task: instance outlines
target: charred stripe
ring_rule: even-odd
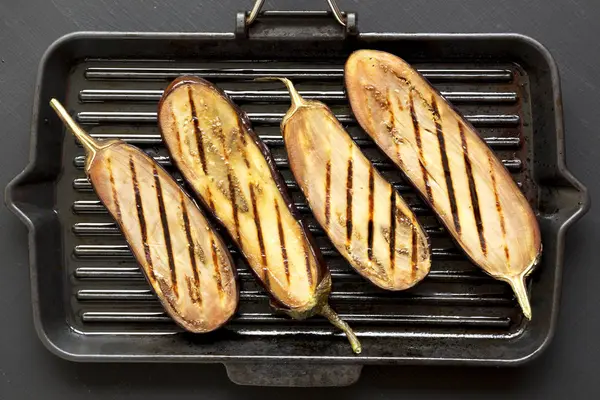
[[[331,197],[330,199],[331,193],[331,160],[328,160],[326,165],[325,188],[325,227],[328,228],[330,223],[331,201]]]
[[[175,138],[177,143],[177,147],[181,158],[183,155],[182,140],[181,142],[180,132],[177,125],[177,118],[174,112],[171,113],[171,118],[173,122],[171,129],[172,129],[175,134]],[[189,98],[189,91],[188,93],[188,100]]]
[[[419,151],[420,166],[422,174],[423,181],[425,188],[428,200],[431,206],[435,206],[434,200],[429,182],[428,174],[426,169],[426,165],[422,143],[420,131],[420,127],[419,123],[414,106],[414,101],[412,91],[409,91],[409,106],[413,127],[415,138],[416,143]]]
[[[507,242],[506,237],[506,230],[504,217],[504,213],[500,202],[494,168],[492,157],[488,157],[488,161],[490,168],[490,174],[492,181],[492,185],[495,198],[497,212],[499,217],[500,224],[503,237],[504,246],[504,250],[507,262],[507,265],[510,270],[510,256]]]
[[[400,146],[401,138],[397,136],[397,131],[395,127],[395,114],[392,106],[390,89],[388,88],[386,99],[387,108],[389,113],[389,118],[388,122],[386,126],[389,134],[390,135],[395,146],[396,159],[400,167],[404,169],[404,164],[401,157]],[[400,107],[401,111],[402,109],[401,105]]]
[[[476,186],[473,174],[469,153],[468,146],[465,135],[463,125],[459,120],[458,127],[461,139],[461,142],[464,153],[464,160],[467,177],[468,178],[471,201],[473,212],[481,248],[484,255],[487,255],[487,247],[484,233],[484,229]]]
[[[389,240],[390,262],[390,268],[393,274],[395,269],[396,243],[396,230],[395,232],[396,224],[396,194],[395,190],[391,187],[390,210],[390,228],[389,233],[390,235]]]
[[[221,143],[223,147],[223,151],[224,159],[227,170],[228,189],[229,195],[229,200],[231,204],[234,223],[235,231],[236,236],[235,237],[237,243],[241,243],[240,229],[239,224],[239,213],[237,201],[237,197],[235,191],[236,188],[233,179],[232,172],[229,163],[229,154],[226,148],[225,137],[222,132],[221,126],[213,127],[213,134],[221,139]]]
[[[413,224],[411,236],[411,280],[415,279],[418,266],[418,232],[416,226],[416,220]]]
[[[220,267],[218,253],[219,249],[218,249],[212,232],[209,232],[210,243],[211,249],[212,260],[215,273],[215,278],[218,292],[220,297],[224,295],[221,275],[220,272]]]
[[[185,195],[180,191],[180,201],[183,223],[187,241],[188,245],[188,252],[190,259],[190,263],[191,263],[195,286],[200,286],[200,275],[197,266],[195,254],[195,243],[193,240],[187,208],[185,202]]]
[[[122,218],[120,206],[120,202],[119,200],[115,182],[112,169],[112,162],[110,157],[107,157],[107,167],[111,189],[112,196],[117,222],[122,223]]]
[[[145,258],[148,265],[149,278],[154,282],[156,278],[154,274],[152,259],[150,248],[148,241],[147,227],[144,212],[143,205],[140,193],[135,163],[131,154],[129,160],[129,165],[132,178],[132,183],[134,194],[136,207],[141,234],[142,242],[144,248]]]
[[[246,168],[250,169],[250,165],[247,154],[247,148],[246,150],[247,143],[243,128],[242,127],[239,120],[238,121],[238,130],[242,146],[241,153],[242,153],[242,157],[246,166]]]
[[[346,225],[347,245],[351,245],[350,244],[352,240],[353,224],[352,220],[353,216],[352,212],[353,202],[353,161],[350,154],[347,165],[347,181],[346,188],[347,186],[346,195]]]
[[[433,119],[436,128],[436,132],[442,163],[451,211],[453,218],[454,225],[458,235],[461,235],[461,228],[457,205],[456,197],[453,185],[452,177],[448,159],[444,133],[442,127],[441,118],[435,97],[433,94],[431,101]]]
[[[368,259],[371,261],[373,258],[373,248],[374,234],[373,230],[374,208],[374,171],[373,166],[369,165],[368,202],[368,229],[367,238],[368,242],[367,245]]]
[[[250,184],[250,192],[252,207],[257,233],[257,237],[261,254],[264,282],[265,286],[269,289],[270,284],[268,272],[268,265],[263,235],[260,218],[256,201],[256,196],[253,184]]]
[[[202,300],[199,287],[194,285],[191,278],[189,276],[185,276],[185,280],[188,291],[188,295],[192,302],[196,304],[202,304]]]
[[[178,296],[177,275],[170,234],[167,215],[162,190],[160,179],[156,166],[153,166],[153,172],[156,194],[158,201],[161,225],[166,248],[169,267],[170,268],[172,288],[176,298]]]
[[[215,207],[213,198],[212,197],[212,193],[210,189],[210,186],[207,185],[206,188],[206,194],[208,206],[213,213],[215,211]]]
[[[280,244],[285,273],[288,285],[290,284],[290,280],[289,265],[285,237],[285,232],[283,228],[279,206],[278,202],[275,198],[274,203],[277,221]]]
[[[203,172],[206,174],[207,172],[206,158],[203,143],[202,133],[199,126],[199,122],[196,108],[191,88],[188,86],[188,98],[191,109],[192,119],[194,127],[195,136],[196,138],[199,156]]]
[[[229,188],[230,200],[232,206],[232,210],[237,242],[241,243],[240,231],[239,224],[239,219],[237,201],[233,181],[231,174],[231,172],[228,167],[228,171],[227,175]]]
[[[305,266],[307,273],[307,277],[309,285],[310,286],[312,287],[313,283],[313,279],[310,260],[311,260],[311,247],[308,245],[306,237],[303,237],[303,248],[305,256]]]

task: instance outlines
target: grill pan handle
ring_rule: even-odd
[[[334,17],[341,25],[345,27],[347,26],[346,17],[342,11],[339,8],[335,0],[326,0],[332,12]],[[259,14],[264,4],[265,0],[257,0],[255,4],[249,14],[246,18],[246,25],[249,26],[255,21]]]
[[[225,365],[229,379],[233,382],[240,385],[261,386],[304,387],[317,387],[348,386],[356,382],[360,377],[362,369],[362,365],[307,364],[288,363],[268,364],[269,363],[227,363]]]
[[[261,25],[255,23],[260,20],[271,18],[283,18],[310,17],[314,19],[321,17],[334,17],[338,29],[332,30],[330,26],[329,29],[320,28],[317,32],[309,32],[306,22],[301,24],[304,29],[292,31],[290,35],[281,35],[281,33],[267,35],[263,35],[267,32],[257,36],[271,36],[279,38],[292,37],[298,37],[303,34],[312,35],[316,33],[320,36],[332,36],[332,33],[341,31],[345,36],[358,34],[356,13],[342,12],[338,6],[335,0],[327,0],[330,11],[261,11],[266,0],[257,0],[250,12],[241,12],[236,15],[236,30],[235,32],[238,37],[249,37],[249,29],[251,25]],[[328,23],[334,22],[330,20]]]

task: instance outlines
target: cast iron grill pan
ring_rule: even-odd
[[[229,34],[177,35],[80,34],[63,40],[50,49],[40,69],[40,89],[36,101],[32,165],[7,190],[7,202],[30,226],[35,317],[39,334],[48,346],[64,357],[85,361],[122,360],[225,362],[232,380],[240,383],[296,385],[342,385],[356,380],[364,363],[478,363],[498,365],[523,361],[538,353],[553,330],[562,257],[563,228],[586,210],[586,191],[566,170],[558,151],[562,145],[562,129],[551,62],[536,43],[519,36],[467,37],[362,34],[352,38],[331,38],[315,45],[314,39],[298,37],[286,42],[266,36],[256,40]],[[93,137],[105,139],[118,138],[144,149],[185,186],[162,143],[156,123],[157,102],[171,80],[183,74],[197,75],[218,84],[248,115],[256,131],[271,150],[293,196],[331,269],[333,280],[332,305],[355,330],[363,343],[363,354],[354,357],[344,338],[322,318],[294,321],[275,313],[234,246],[230,246],[238,267],[241,291],[239,312],[223,329],[206,335],[185,334],[165,314],[145,280],[119,230],[98,199],[83,171],[84,151],[64,130],[47,105],[50,97],[65,97],[68,109]],[[530,281],[534,320],[526,323],[508,285],[492,279],[469,262],[403,176],[358,126],[349,108],[343,86],[343,62],[353,49],[367,47],[392,51],[413,63],[473,124],[506,166],[540,217],[545,257]],[[418,286],[403,292],[386,292],[365,281],[344,261],[317,225],[290,171],[278,124],[290,104],[288,94],[277,83],[252,81],[261,76],[284,76],[292,79],[304,97],[326,102],[380,172],[394,184],[418,215],[432,242],[431,274]]]

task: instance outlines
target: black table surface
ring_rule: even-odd
[[[344,399],[451,398],[553,398],[600,399],[599,362],[600,290],[594,288],[600,281],[594,237],[600,234],[600,213],[594,208],[568,232],[567,238],[562,301],[558,328],[552,344],[542,356],[520,368],[365,367],[361,380],[356,385],[346,388],[308,389],[271,389],[237,386],[229,382],[222,365],[109,364],[77,364],[61,360],[48,352],[36,337],[31,312],[26,228],[5,208],[0,209],[0,254],[3,259],[0,274],[0,399],[93,399],[142,398],[149,400],[163,398],[194,399],[264,398],[288,396],[308,396],[313,399],[337,396]],[[562,78],[568,167],[589,189],[592,199],[600,192],[596,172],[600,146],[600,103],[600,2],[596,0],[408,0],[396,1],[338,0],[341,8],[357,12],[361,31],[394,32],[515,32],[530,35],[548,47],[558,62]],[[27,164],[31,112],[37,66],[44,50],[61,35],[74,31],[232,31],[236,11],[252,8],[253,0],[234,1],[218,0],[163,1],[159,0],[49,0],[12,1],[0,1],[0,164],[0,186],[4,187]],[[303,1],[282,0],[266,2],[265,9],[325,9],[325,2],[318,0]]]

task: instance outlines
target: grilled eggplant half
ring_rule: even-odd
[[[269,151],[252,130],[245,114],[235,106],[225,94],[209,82],[195,77],[180,77],[166,89],[159,105],[158,116],[161,133],[174,161],[205,206],[219,219],[244,255],[253,272],[272,297],[274,306],[295,318],[302,319],[317,314],[323,315],[346,333],[355,352],[360,352],[360,344],[351,329],[333,311],[328,304],[328,297],[331,287],[331,278],[320,252],[299,220],[281,177],[276,171]]]
[[[176,323],[190,332],[203,333],[217,329],[230,319],[238,306],[238,292],[233,261],[226,246],[195,204],[169,175],[150,157],[140,150],[121,141],[98,141],[86,133],[71,117],[58,101],[53,98],[51,105],[83,146],[87,154],[85,171],[99,198],[117,222],[144,274],[166,311]]]
[[[306,101],[297,92],[290,80],[283,78],[272,78],[281,80],[291,93],[292,105],[282,121],[281,128],[289,158],[290,167],[315,216],[335,246],[357,272],[381,288],[389,290],[404,290],[416,284],[426,276],[430,268],[430,254],[427,237],[412,211],[390,183],[379,174],[326,105],[318,101]]]
[[[525,286],[525,279],[538,261],[541,253],[541,239],[538,224],[534,212],[506,169],[469,123],[415,70],[399,57],[380,51],[360,50],[350,55],[345,67],[346,88],[352,109],[359,123],[378,145],[404,172],[436,212],[442,222],[473,262],[495,278],[508,282],[513,289],[526,318],[531,319],[531,309]]]

